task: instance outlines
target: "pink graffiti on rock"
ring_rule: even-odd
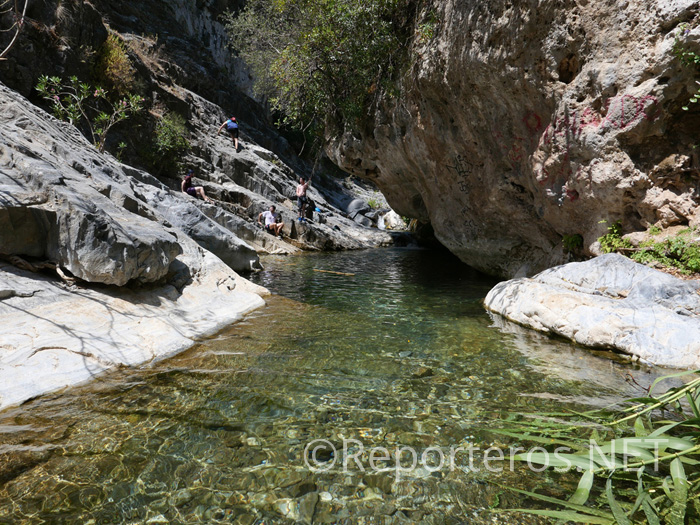
[[[637,97],[630,95],[621,95],[623,96],[610,98],[605,102],[604,111],[605,116],[601,116],[588,106],[581,112],[568,113],[556,119],[546,127],[542,136],[542,141],[545,145],[550,144],[556,136],[565,136],[571,140],[578,140],[583,130],[587,128],[599,129],[608,126],[612,128],[623,130],[643,120],[654,122],[660,117],[658,99],[652,95]],[[528,121],[532,122],[531,116]]]

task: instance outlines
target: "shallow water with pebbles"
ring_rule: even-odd
[[[37,399],[0,414],[0,523],[449,523],[538,523],[537,518],[491,513],[491,507],[519,507],[530,504],[503,486],[543,489],[561,497],[575,485],[575,477],[530,473],[523,465],[484,461],[484,451],[491,446],[506,448],[517,442],[489,431],[507,414],[547,412],[604,405],[638,393],[628,376],[645,386],[662,371],[633,367],[553,339],[524,330],[486,314],[480,302],[495,281],[465,267],[448,254],[408,249],[385,249],[337,254],[317,254],[263,259],[266,269],[253,279],[275,292],[266,307],[177,357],[139,369],[122,370],[102,377],[87,385]],[[455,449],[473,449],[471,458]]]

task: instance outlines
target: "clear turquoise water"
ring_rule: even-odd
[[[536,523],[532,517],[492,514],[488,508],[528,505],[500,486],[536,487],[561,495],[572,488],[570,478],[531,474],[521,467],[491,473],[480,467],[484,452],[478,452],[473,465],[458,456],[454,468],[438,468],[436,449],[446,453],[456,447],[510,445],[489,431],[507,414],[601,406],[638,393],[624,377],[630,373],[640,384],[648,384],[659,372],[638,369],[500,321],[485,312],[481,301],[495,281],[467,268],[447,254],[407,249],[385,249],[347,253],[267,258],[255,281],[275,291],[264,309],[179,356],[144,369],[119,371],[86,386],[43,397],[0,414],[0,523]],[[431,455],[409,472],[397,473],[394,458],[369,464],[369,452],[378,446],[393,451],[402,446],[411,446],[419,456],[432,446]],[[313,463],[307,444],[322,438],[336,448],[335,455],[321,449]],[[354,452],[358,457],[343,468],[343,459]],[[402,456],[407,467],[411,456]]]

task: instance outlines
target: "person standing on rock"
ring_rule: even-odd
[[[203,186],[193,186],[192,180],[194,173],[193,169],[189,169],[184,179],[181,184],[181,188],[182,192],[196,198],[198,196],[208,202],[213,203],[213,201],[206,195]]]
[[[306,222],[305,213],[308,200],[306,193],[311,180],[307,181],[302,177],[301,177],[296,189],[297,202],[298,212],[298,222]]]
[[[262,220],[264,217],[265,221],[264,227],[267,232],[277,236],[281,238],[282,236],[281,231],[285,223],[281,221],[279,215],[276,211],[276,207],[273,205],[271,205],[268,211],[261,212],[258,217],[258,223],[262,225]]]
[[[220,134],[224,127],[234,141],[234,147],[237,153],[238,151],[238,146],[239,130],[237,121],[235,117],[231,117],[223,123],[218,130],[217,135]]]

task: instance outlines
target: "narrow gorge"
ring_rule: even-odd
[[[700,522],[700,92],[700,3],[696,0],[332,0],[0,0],[0,415],[0,523],[173,524],[566,523],[685,525]]]

